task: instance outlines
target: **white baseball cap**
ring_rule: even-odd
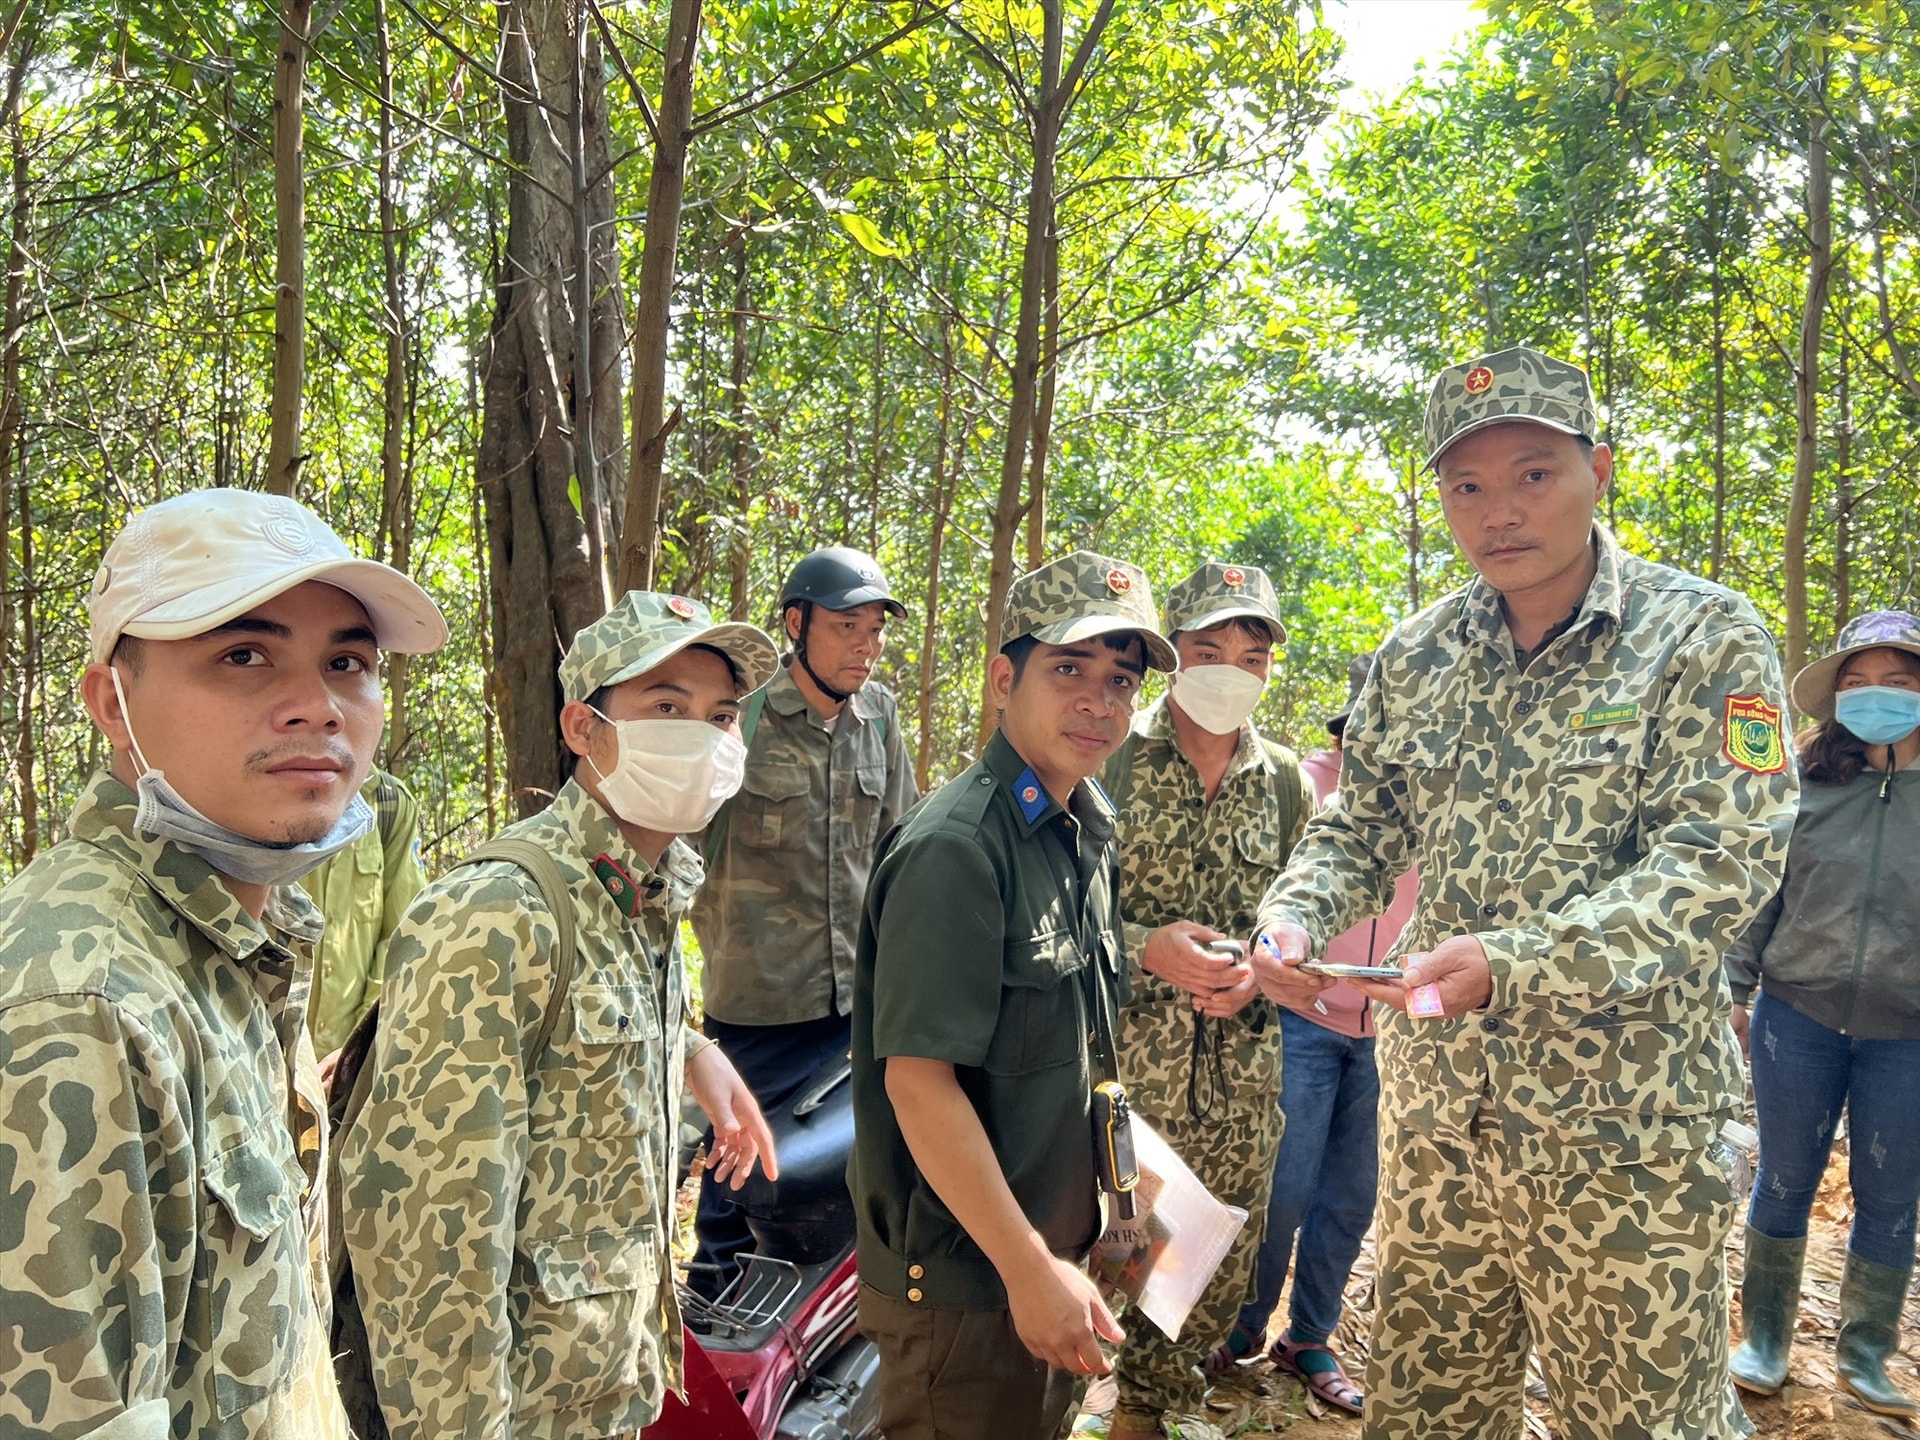
[[[200,635],[307,581],[322,581],[355,597],[369,613],[380,649],[409,655],[436,652],[449,637],[446,622],[426,592],[399,571],[379,562],[357,558],[319,516],[287,497],[216,487],[162,501],[136,514],[111,542],[93,583],[89,607],[92,658],[107,661],[122,634],[162,641]]]

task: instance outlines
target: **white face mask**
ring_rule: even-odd
[[[1266,680],[1241,666],[1218,664],[1208,664],[1179,670],[1172,679],[1172,694],[1183,712],[1205,730],[1218,735],[1235,734],[1256,707],[1266,687]]]
[[[602,798],[618,818],[645,829],[675,835],[700,831],[742,783],[747,750],[738,736],[703,720],[613,720],[600,716],[615,728],[617,748],[613,770],[603,773],[590,757],[584,757],[598,779]]]
[[[132,754],[141,771],[135,786],[137,801],[134,829],[171,842],[202,858],[220,875],[242,883],[269,886],[292,884],[358,839],[374,826],[373,808],[357,792],[331,830],[317,841],[280,844],[262,841],[222,826],[191,805],[166,779],[162,771],[147,764],[134,732],[117,667],[110,669],[110,677],[128,732]]]

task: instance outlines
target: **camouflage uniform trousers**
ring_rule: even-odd
[[[1177,1105],[1141,1113],[1218,1200],[1248,1210],[1249,1220],[1184,1324],[1179,1339],[1170,1339],[1138,1312],[1121,1318],[1128,1336],[1113,1362],[1118,1393],[1113,1424],[1151,1430],[1162,1415],[1198,1414],[1203,1408],[1208,1383],[1200,1367],[1207,1354],[1229,1334],[1252,1287],[1257,1254],[1263,1238],[1273,1167],[1285,1122],[1276,1090],[1217,1102],[1213,1115],[1196,1121],[1186,1112],[1184,1084]]]
[[[1572,1171],[1517,1170],[1507,1163],[1496,1131],[1459,1145],[1402,1130],[1394,1144],[1383,1146],[1375,1311],[1366,1379],[1365,1440],[1437,1437],[1512,1440],[1523,1430],[1523,1390],[1529,1345],[1536,1349],[1561,1434],[1568,1440],[1729,1440],[1752,1431],[1727,1377],[1729,1300],[1723,1249],[1738,1206],[1727,1169],[1707,1151],[1640,1164]]]

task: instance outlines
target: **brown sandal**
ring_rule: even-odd
[[[1308,1391],[1327,1404],[1347,1413],[1359,1416],[1363,1411],[1363,1394],[1346,1373],[1337,1356],[1326,1344],[1310,1344],[1295,1342],[1284,1336],[1271,1346],[1267,1354],[1276,1367],[1296,1377]],[[1324,1353],[1332,1359],[1332,1368],[1308,1371],[1300,1365],[1298,1357],[1309,1352]]]

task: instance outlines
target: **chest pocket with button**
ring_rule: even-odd
[[[1063,931],[1038,935],[1005,944],[999,1020],[982,1068],[999,1075],[1023,1074],[1081,1060],[1084,1030],[1080,972],[1088,961],[1073,936]]]
[[[807,839],[810,778],[807,766],[791,763],[764,763],[749,766],[736,802],[735,828],[741,844],[764,848],[794,849],[804,847]]]
[[[1383,739],[1377,762],[1385,773],[1396,774],[1405,792],[1403,801],[1409,818],[1420,839],[1424,860],[1446,843],[1459,788],[1462,759],[1464,727],[1459,721],[1427,720],[1412,716],[1392,720]]]
[[[1566,735],[1554,752],[1549,794],[1550,838],[1557,847],[1580,849],[1612,849],[1628,838],[1636,822],[1646,762],[1647,722],[1643,721]]]

